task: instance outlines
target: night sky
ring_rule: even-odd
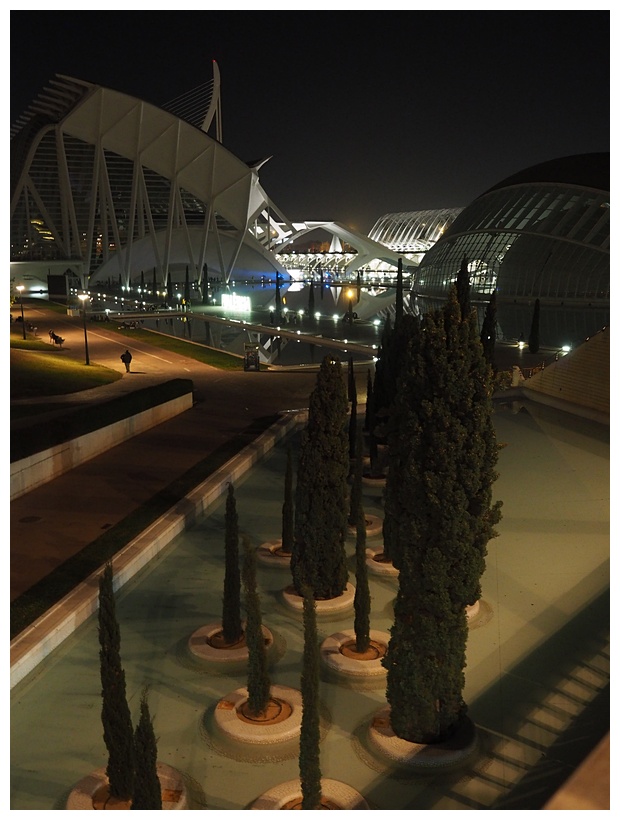
[[[212,79],[212,59],[217,61],[221,72],[223,144],[245,162],[273,156],[260,172],[261,183],[273,201],[290,220],[336,220],[367,234],[380,215],[390,212],[464,206],[495,183],[528,166],[569,154],[609,151],[610,28],[608,11],[302,11],[11,11],[11,122],[16,118],[56,72],[120,90],[161,105]]]

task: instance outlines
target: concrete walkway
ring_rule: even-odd
[[[232,440],[244,445],[254,438],[253,424],[284,411],[305,407],[316,380],[316,372],[243,372],[223,371],[140,342],[133,345],[101,324],[88,325],[90,361],[122,372],[122,378],[112,384],[67,396],[41,399],[50,405],[49,414],[57,414],[66,402],[92,404],[94,413],[98,403],[117,395],[175,378],[189,378],[194,382],[196,403],[192,409],[120,445],[53,481],[13,501],[10,506],[11,572],[11,601],[18,596],[170,483],[208,456],[217,456]],[[38,326],[38,333],[45,341],[50,328],[65,339],[64,349],[55,353],[84,362],[84,334],[80,317],[60,316],[39,303],[27,307],[27,320]],[[119,357],[128,346],[133,355],[132,372],[127,374]],[[365,374],[359,374],[358,390],[365,389]],[[27,431],[28,421],[11,427]]]

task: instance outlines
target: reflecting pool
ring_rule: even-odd
[[[343,781],[362,793],[373,809],[486,809],[500,806],[541,760],[556,773],[571,764],[557,752],[557,738],[607,689],[609,678],[609,430],[536,404],[498,404],[495,421],[501,451],[495,497],[504,501],[498,537],[490,542],[480,616],[472,622],[468,642],[465,698],[480,735],[480,757],[464,770],[448,775],[415,775],[393,771],[368,750],[365,730],[371,717],[385,704],[384,680],[350,683],[323,669],[320,692],[324,735],[321,747],[322,776]],[[121,651],[133,717],[137,722],[141,689],[148,683],[159,759],[184,773],[193,809],[244,809],[265,790],[299,775],[295,744],[283,749],[251,750],[214,736],[212,714],[218,700],[245,683],[243,668],[220,670],[190,656],[188,638],[199,626],[220,619],[223,582],[224,497],[191,529],[183,534],[117,594],[117,607],[122,639]],[[107,762],[101,727],[97,623],[92,618],[11,692],[11,809],[62,809],[73,784]],[[257,545],[280,536],[287,443],[281,443],[235,487],[240,529]],[[302,650],[302,618],[283,604],[280,593],[290,582],[289,570],[257,564],[264,624],[275,634],[270,675],[273,683],[299,688]],[[390,630],[397,581],[370,575],[373,630]],[[352,613],[318,621],[320,639],[353,626]],[[382,516],[382,488],[364,486],[365,512]],[[354,577],[354,537],[347,540],[352,581]],[[381,545],[380,535],[368,539],[367,547]]]

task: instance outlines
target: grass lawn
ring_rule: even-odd
[[[217,350],[170,336],[138,328],[125,330],[121,328],[115,328],[107,327],[106,330],[110,330],[131,340],[138,340],[155,347],[166,350],[223,370],[232,370],[237,371],[243,368],[242,358]],[[266,369],[262,365],[260,369]]]
[[[97,365],[86,367],[83,363],[56,356],[50,346],[42,342],[28,340],[22,344],[12,344],[10,363],[10,387],[12,399],[21,399],[69,394],[108,384],[122,378],[122,374],[114,370]]]

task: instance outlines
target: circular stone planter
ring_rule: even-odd
[[[260,546],[257,552],[257,559],[259,563],[266,565],[283,568],[290,567],[291,554],[281,554],[282,539],[278,539],[265,542]]]
[[[478,600],[472,605],[466,607],[466,615],[468,622],[473,620],[479,615],[480,609],[480,601]]]
[[[355,630],[344,630],[327,637],[323,642],[320,649],[322,659],[328,667],[344,675],[358,677],[369,677],[386,676],[387,670],[382,666],[381,659],[385,654],[390,638],[389,633],[374,630],[370,630],[370,644],[368,658],[363,658],[355,655]]]
[[[376,559],[383,555],[383,547],[375,549],[366,549],[366,564],[369,572],[375,575],[379,575],[385,577],[397,578],[400,572],[395,568],[391,562],[385,562]]]
[[[214,718],[216,727],[227,737],[244,743],[259,744],[281,743],[298,737],[301,729],[302,707],[301,693],[297,690],[286,686],[274,685],[270,689],[271,700],[265,716],[262,720],[253,718],[244,713],[244,707],[248,702],[248,690],[244,687],[234,691],[218,702],[215,709]]]
[[[79,781],[69,794],[66,805],[66,810],[92,810],[105,808],[114,809],[130,809],[129,804],[121,803],[112,803],[107,806],[98,804],[100,800],[105,800],[108,784],[108,780],[105,768],[101,768]],[[188,809],[187,790],[180,772],[167,764],[157,763],[157,770],[162,792],[162,808],[166,810],[183,810]]]
[[[238,661],[249,657],[249,653],[244,638],[236,646],[221,646],[213,645],[212,641],[222,630],[221,621],[200,627],[190,636],[188,646],[192,655],[203,660],[222,662]],[[262,630],[267,651],[272,647],[274,641],[273,634],[263,625]]]
[[[319,599],[315,601],[317,615],[330,615],[335,612],[339,614],[353,608],[355,589],[352,584],[348,583],[345,590],[339,597],[331,599]],[[296,611],[303,613],[303,597],[297,594],[292,584],[282,592],[284,602],[287,606]]]
[[[373,514],[365,514],[366,536],[371,537],[381,533],[383,528],[383,519]],[[348,536],[356,535],[356,527],[349,524],[347,527]]]
[[[362,484],[369,486],[375,486],[380,487],[385,486],[386,482],[386,475],[380,476],[369,474],[362,474]]]
[[[468,718],[453,737],[444,742],[431,744],[418,744],[404,740],[396,736],[390,724],[390,707],[385,705],[374,717],[369,727],[368,738],[371,749],[393,764],[402,768],[432,771],[439,769],[449,769],[470,759],[478,750],[478,740],[474,724]]]
[[[359,792],[346,784],[332,779],[322,778],[321,782],[322,802],[324,808],[343,810],[358,810],[369,809],[369,805]],[[250,809],[265,810],[288,810],[301,808],[302,793],[300,780],[296,779],[281,784],[267,791],[250,805]]]

